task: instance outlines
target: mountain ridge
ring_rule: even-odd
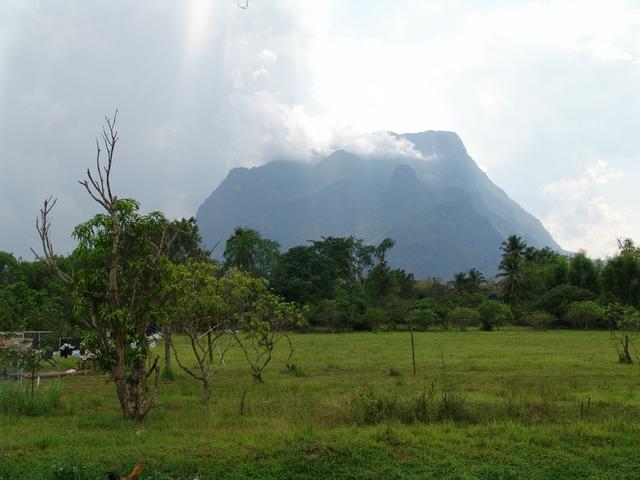
[[[520,235],[535,248],[548,247],[561,250],[539,220],[525,210],[490,180],[469,155],[460,137],[453,132],[426,131],[406,134],[390,133],[391,137],[410,142],[416,151],[416,156],[360,156],[345,150],[337,150],[316,162],[305,163],[288,160],[275,160],[259,167],[234,168],[199,208],[196,216],[203,239],[208,246],[227,239],[238,225],[255,228],[264,236],[279,242],[284,249],[324,236],[356,236],[371,244],[388,237],[397,241],[388,258],[392,265],[414,273],[417,277],[434,276],[449,279],[454,273],[476,267],[488,275],[496,274],[500,242],[513,233]]]

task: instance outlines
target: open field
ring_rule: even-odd
[[[393,478],[510,479],[551,479],[570,478],[613,479],[640,478],[640,366],[619,365],[608,332],[510,330],[491,332],[420,332],[416,334],[417,376],[412,376],[409,333],[294,334],[295,362],[304,375],[292,375],[283,368],[287,350],[282,347],[265,372],[265,384],[254,382],[237,351],[230,356],[215,383],[213,401],[207,407],[200,404],[200,385],[182,373],[173,381],[163,381],[156,406],[142,424],[121,420],[113,385],[100,375],[47,380],[44,388],[62,388],[63,407],[54,415],[34,417],[0,416],[0,478],[104,478],[108,470],[128,471],[136,462],[146,463],[143,478],[167,479],[172,478],[308,478],[389,479]],[[240,399],[246,389],[245,415],[240,415]]]

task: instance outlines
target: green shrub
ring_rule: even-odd
[[[523,317],[522,322],[526,325],[531,326],[535,330],[546,330],[553,324],[555,320],[554,316],[546,312],[540,311],[534,311],[529,313],[528,313]]]
[[[577,328],[581,327],[585,328],[602,328],[606,323],[604,309],[600,305],[593,301],[582,301],[571,303],[569,306],[565,319],[573,328]]]
[[[533,306],[532,310],[545,311],[551,313],[558,320],[564,319],[569,307],[572,302],[580,302],[594,299],[595,295],[590,291],[571,285],[564,284],[553,288],[540,296],[538,300]]]
[[[284,374],[296,377],[303,377],[307,376],[305,372],[304,372],[302,368],[295,364],[290,364],[283,372]]]
[[[377,307],[368,307],[364,313],[359,317],[358,324],[353,328],[356,330],[367,330],[374,331],[380,326],[387,323],[388,317],[386,312],[384,309]]]
[[[462,331],[466,330],[468,327],[477,324],[480,319],[480,316],[477,310],[471,308],[463,307],[457,307],[450,311],[447,316],[448,324],[460,329]]]
[[[420,326],[423,330],[427,330],[429,326],[433,326],[438,323],[439,319],[437,312],[433,309],[428,301],[424,299],[413,302],[407,314],[407,319],[415,326]]]
[[[478,311],[481,323],[481,330],[490,331],[503,325],[512,320],[512,312],[509,306],[496,300],[487,300],[479,306]]]

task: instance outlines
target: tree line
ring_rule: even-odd
[[[501,259],[496,277],[488,279],[475,268],[455,274],[448,283],[436,278],[415,279],[411,273],[388,266],[387,256],[395,241],[386,238],[379,245],[368,245],[355,237],[324,237],[281,253],[277,243],[261,237],[260,233],[250,228],[237,228],[225,246],[223,269],[237,267],[267,280],[274,292],[288,300],[308,307],[307,318],[310,326],[334,331],[404,328],[412,324],[420,328],[466,328],[475,324],[487,331],[507,323],[527,325],[537,328],[617,328],[616,311],[634,313],[640,304],[640,250],[631,239],[620,240],[618,252],[606,261],[590,259],[583,250],[572,255],[564,255],[548,248],[539,249],[529,246],[520,236],[512,235],[500,245]]]
[[[640,248],[630,239],[620,240],[617,253],[607,260],[592,260],[583,250],[573,255],[564,255],[547,248],[536,250],[516,235],[510,236],[500,247],[502,254],[497,276],[489,279],[475,268],[455,274],[448,283],[436,278],[415,279],[411,273],[390,267],[387,257],[394,244],[393,239],[385,239],[375,246],[353,237],[326,237],[293,247],[281,254],[278,242],[264,238],[254,229],[239,226],[227,241],[221,261],[217,262],[203,249],[194,218],[169,221],[159,216],[142,236],[155,237],[154,249],[163,233],[171,239],[163,255],[171,264],[180,265],[201,261],[213,264],[219,277],[234,269],[264,280],[269,292],[304,309],[309,328],[333,331],[406,328],[411,323],[418,328],[466,328],[475,324],[488,331],[507,323],[527,325],[537,328],[616,328],[620,311],[633,314],[640,305]],[[73,301],[73,289],[42,259],[31,261],[17,259],[10,253],[0,251],[0,330],[52,330],[68,336],[86,331],[81,304]],[[76,227],[75,235],[80,241],[79,247],[67,257],[52,256],[60,270],[72,271],[87,263],[96,246],[88,236],[97,223],[93,222]],[[133,209],[138,205],[131,204],[126,208]]]
[[[287,333],[294,329],[318,329],[330,331],[394,329],[467,328],[474,326],[490,331],[510,322],[540,328],[605,328],[618,331],[620,361],[631,363],[634,336],[640,321],[637,309],[640,304],[640,249],[629,239],[619,241],[619,251],[607,261],[591,260],[583,251],[571,256],[529,246],[516,234],[503,241],[497,277],[489,279],[475,268],[457,274],[448,283],[435,278],[416,280],[412,274],[389,264],[388,255],[395,244],[388,237],[373,245],[354,237],[323,237],[281,252],[280,245],[248,227],[237,227],[226,243],[221,261],[213,260],[211,252],[203,249],[195,219],[168,220],[161,212],[142,213],[136,200],[115,196],[111,183],[111,170],[118,137],[114,119],[107,118],[94,167],[80,183],[102,211],[73,230],[78,245],[69,256],[57,256],[49,236],[55,199],[45,199],[35,227],[42,243],[33,263],[0,251],[0,331],[53,330],[61,334],[82,334],[99,367],[110,374],[125,418],[143,419],[155,401],[160,373],[159,357],[151,352],[155,332],[160,331],[165,341],[164,370],[169,371],[172,357],[186,373],[203,384],[203,400],[209,400],[213,381],[230,348],[239,348],[254,379],[260,381],[277,345],[286,344],[289,350],[286,366],[291,369],[294,347]],[[185,352],[172,341],[175,332],[186,335],[196,365],[180,357]]]

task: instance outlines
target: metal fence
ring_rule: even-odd
[[[53,360],[55,354],[59,349],[59,338],[53,332],[47,331],[24,331],[20,332],[0,332],[0,379],[13,379],[21,382],[27,373],[27,367],[21,359],[21,355],[12,355],[7,353],[14,352],[20,352],[35,349],[41,352],[44,357]]]

